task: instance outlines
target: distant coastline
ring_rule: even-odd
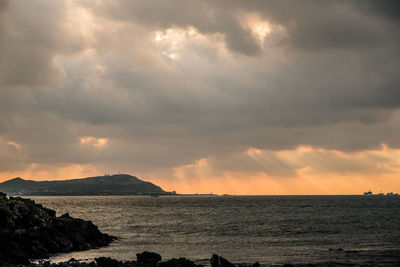
[[[395,193],[391,192],[386,193],[386,194],[381,192],[377,194],[374,194],[370,189],[368,192],[364,192],[363,195],[364,196],[382,196],[380,197],[385,196],[391,197],[394,196],[399,196],[399,193]]]
[[[41,181],[25,180],[19,177],[0,183],[0,191],[5,192],[10,195],[19,196],[87,196],[130,195],[147,195],[151,196],[170,195],[176,195],[175,191],[169,192],[165,191],[160,187],[150,182],[144,181],[134,176],[126,174],[117,174],[115,175],[109,175],[77,179]]]

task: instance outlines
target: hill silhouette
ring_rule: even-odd
[[[25,180],[19,177],[0,183],[0,191],[5,192],[11,195],[29,195],[33,196],[44,195],[158,195],[175,194],[163,190],[162,188],[152,183],[141,180],[136,177],[126,174],[119,174],[115,175],[109,175],[77,179],[63,180],[39,181]]]

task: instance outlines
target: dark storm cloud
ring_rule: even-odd
[[[361,0],[356,3],[360,6],[360,7],[373,14],[381,15],[385,18],[387,18],[395,20],[398,22],[400,21],[400,2],[396,0],[387,0],[381,1],[367,0],[365,1]]]
[[[9,168],[19,169],[31,163],[56,164],[81,163],[108,164],[112,170],[131,169],[146,171],[155,167],[168,168],[191,163],[200,158],[212,157],[233,158],[233,162],[242,160],[237,155],[250,147],[275,150],[292,148],[300,144],[343,150],[360,150],[379,147],[382,142],[399,148],[398,109],[400,105],[399,76],[400,62],[397,2],[385,1],[123,1],[87,1],[77,2],[51,1],[0,1],[0,138],[0,148],[8,151],[9,158],[21,158]],[[264,168],[246,159],[240,170],[263,171],[279,176],[294,174],[293,170],[271,156]],[[258,40],[245,21],[252,16],[268,22],[273,31],[262,40]],[[105,138],[107,144],[101,147],[79,141],[84,137]],[[171,39],[155,43],[156,31],[166,35],[171,28]],[[215,160],[215,168],[229,169],[230,161]],[[83,19],[82,31],[71,24],[75,20]],[[80,13],[67,13],[81,8],[90,14],[85,17]],[[192,27],[200,37],[190,37],[188,31]],[[0,164],[7,165],[5,158],[0,158]],[[13,144],[20,144],[19,151]]]
[[[110,16],[117,20],[132,21],[142,23],[150,27],[165,29],[172,27],[183,27],[194,26],[200,31],[207,34],[211,34],[219,32],[225,34],[227,45],[233,52],[248,55],[258,55],[261,51],[259,46],[249,33],[241,25],[237,18],[240,14],[234,3],[231,4],[236,8],[230,8],[230,5],[221,5],[221,3],[206,1],[179,1],[169,0],[160,2],[153,0],[144,2],[136,1],[123,1],[111,2],[99,8],[100,13]]]
[[[295,48],[319,49],[336,48],[358,48],[372,45],[376,43],[391,40],[399,41],[399,30],[397,25],[390,25],[390,23],[380,22],[378,18],[368,16],[368,13],[380,14],[384,17],[396,17],[398,3],[394,1],[331,1],[327,2],[317,1],[294,1],[290,0],[278,1],[184,1],[148,1],[141,3],[134,1],[121,0],[111,2],[100,7],[101,12],[118,20],[138,22],[155,28],[184,27],[193,26],[203,33],[223,33],[226,37],[227,47],[236,52],[248,55],[257,55],[260,49],[254,39],[240,23],[240,16],[247,12],[258,13],[272,22],[285,26],[289,32],[288,41],[293,44]]]

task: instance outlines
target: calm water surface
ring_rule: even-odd
[[[81,252],[57,255],[51,259],[57,261],[67,260],[72,257],[79,259],[90,259],[101,256],[108,256],[121,260],[131,260],[136,258],[136,254],[145,250],[157,252],[165,259],[176,257],[186,257],[201,263],[216,253],[236,263],[250,263],[258,261],[263,264],[305,263],[352,263],[360,265],[400,266],[400,197],[327,196],[194,196],[172,196],[155,198],[144,196],[80,196],[78,197],[30,197],[39,203],[56,210],[58,215],[68,212],[71,216],[93,221],[103,232],[117,236],[118,240],[108,247]]]

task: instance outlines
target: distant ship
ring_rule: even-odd
[[[369,190],[368,192],[364,192],[364,194],[362,195],[367,196],[371,196],[374,194]]]

